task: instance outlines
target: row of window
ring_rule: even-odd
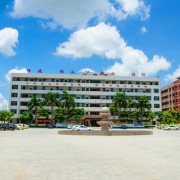
[[[104,105],[105,104],[87,104],[83,103],[77,103],[76,106],[78,107],[100,107]],[[11,106],[17,106],[17,101],[11,101]],[[28,102],[20,102],[20,106],[27,106]],[[154,104],[154,108],[158,108],[161,106],[158,104]],[[107,107],[110,107],[108,106],[110,105],[106,104]],[[106,98],[108,99],[107,96]],[[81,104],[81,106],[79,105]],[[112,100],[112,97],[111,98]]]
[[[84,95],[80,96],[76,96],[76,99],[102,99],[107,100],[111,99],[111,100],[115,97],[113,96],[87,96]],[[45,98],[45,94],[39,95],[34,94],[34,96],[38,97],[39,98]],[[132,97],[127,97],[127,99],[131,98],[133,100],[138,100],[138,96],[130,96]],[[159,101],[160,99],[160,97],[158,96],[154,96],[154,101]],[[28,94],[22,94],[22,96],[20,97],[24,98],[28,98]],[[12,105],[17,105],[17,101],[11,101],[11,105],[14,106]],[[147,96],[148,100],[151,100],[151,96]],[[60,98],[63,96],[59,95],[58,98]],[[33,96],[32,95],[30,96],[29,97],[29,98]]]
[[[159,82],[151,82],[129,81],[123,80],[125,81],[114,81],[98,80],[84,80],[76,79],[78,80],[70,79],[45,79],[29,78],[19,78],[13,77],[13,81],[24,81],[39,82],[68,82],[83,83],[98,83],[113,84],[129,84],[144,85],[159,85]]]
[[[111,92],[136,92],[151,93],[151,89],[139,90],[141,89],[129,89],[123,88],[125,89],[119,88],[121,89],[117,88],[113,89],[115,88],[86,88],[82,87],[84,88],[75,89],[71,87],[68,87],[68,89],[62,89],[59,87],[48,87],[42,86],[41,88],[36,86],[30,87],[22,86],[21,89],[24,90],[55,90],[59,91],[57,90],[64,91],[62,90],[75,91],[96,91]],[[18,89],[18,85],[12,85],[12,89]],[[154,94],[155,93],[159,93],[159,89],[153,89]]]
[[[86,107],[102,107],[105,105],[103,104],[90,104],[80,103],[76,103],[76,107],[83,107],[81,108]],[[11,113],[12,112],[15,114],[17,114],[17,109],[11,109]],[[154,108],[160,108],[160,104],[154,104]],[[110,107],[111,104],[106,104],[106,107]],[[24,110],[20,110],[20,114],[22,114],[23,111],[26,111]],[[99,112],[98,113],[99,115]]]

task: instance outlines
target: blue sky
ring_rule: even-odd
[[[38,69],[42,69],[43,73],[53,73],[57,74],[62,68],[67,75],[73,70],[78,73],[87,69],[98,72],[102,71],[107,72],[115,72],[116,75],[124,76],[128,76],[135,72],[137,77],[144,73],[148,77],[155,77],[159,76],[161,79],[161,86],[165,86],[175,80],[177,76],[180,76],[180,66],[179,61],[180,53],[179,49],[180,45],[180,37],[179,33],[180,27],[180,13],[179,9],[180,5],[180,1],[160,0],[85,0],[45,0],[0,0],[0,109],[7,108],[9,97],[9,75],[13,72],[26,72],[26,68],[31,69],[31,73],[37,73]]]

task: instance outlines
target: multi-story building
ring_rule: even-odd
[[[171,84],[162,88],[161,91],[162,107],[162,111],[170,110],[171,109],[180,110],[180,77],[178,77],[176,81],[175,81]]]
[[[160,85],[160,81],[159,78],[133,77],[135,76],[126,77],[120,76],[116,76],[113,74],[107,74],[100,72],[102,73],[82,73],[78,75],[72,74],[47,74],[15,73],[11,74],[10,91],[10,98],[9,109],[15,114],[13,118],[16,119],[19,117],[22,112],[27,110],[27,104],[31,97],[34,95],[39,98],[44,98],[46,94],[51,91],[59,93],[59,98],[62,94],[62,91],[66,91],[70,94],[76,95],[75,104],[76,102],[76,107],[85,108],[85,114],[95,116],[99,114],[101,107],[105,106],[109,107],[111,104],[114,97],[117,92],[124,92],[128,99],[130,96],[133,100],[137,100],[137,97],[143,95],[147,96],[150,102],[152,111],[156,112],[161,110]]]

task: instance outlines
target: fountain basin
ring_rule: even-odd
[[[88,131],[80,131],[66,130],[68,131],[64,130],[62,131],[58,131],[58,134],[63,135],[79,135],[96,136],[126,136],[143,135],[153,135],[153,131],[147,130],[119,130],[113,131],[115,130],[105,131],[100,131],[96,130]]]

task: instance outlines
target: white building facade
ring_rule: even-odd
[[[28,73],[12,73],[11,76],[10,87],[9,110],[15,113],[13,119],[17,119],[23,111],[27,111],[27,103],[34,94],[38,98],[44,98],[48,92],[59,92],[59,99],[62,95],[62,91],[66,91],[70,94],[76,95],[75,102],[77,108],[84,108],[86,115],[98,115],[100,111],[101,107],[105,106],[109,107],[112,103],[112,101],[117,92],[126,94],[127,98],[131,98],[136,101],[138,96],[147,96],[151,105],[151,111],[156,112],[161,111],[160,84],[159,78],[155,78],[137,77],[131,76],[127,77],[123,76],[115,76],[114,74],[96,73],[82,73],[78,75],[72,74],[46,74],[40,73],[36,74]]]

